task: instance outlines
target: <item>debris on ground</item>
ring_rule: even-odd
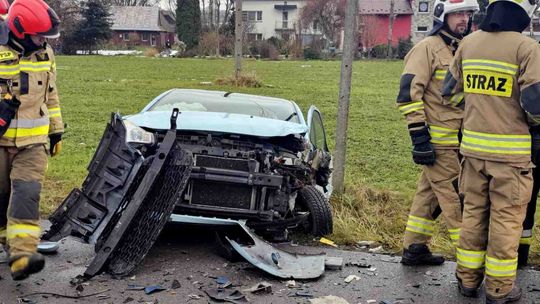
[[[159,285],[152,285],[144,288],[144,292],[148,295],[149,294],[162,291],[167,289]]]
[[[325,269],[332,270],[341,270],[343,267],[343,258],[337,257],[326,257],[325,260]]]
[[[297,291],[295,294],[296,297],[302,297],[311,298],[315,296],[311,293],[312,292],[307,291]]]
[[[221,276],[219,277],[217,277],[216,282],[219,286],[219,288],[226,288],[232,285],[232,283],[227,277]]]
[[[309,300],[311,304],[349,304],[349,302],[344,299],[343,298],[331,295],[329,296],[322,297],[311,299]]]
[[[66,298],[75,299],[79,299],[84,298],[101,295],[102,294],[111,290],[110,288],[101,291],[85,295],[68,295],[51,292],[36,292],[23,295],[19,296],[18,299],[23,299],[32,296],[36,295],[40,295],[44,297],[48,295],[51,296]]]
[[[360,277],[359,277],[355,275],[350,275],[346,277],[344,281],[346,283],[350,283],[354,280],[358,281],[359,279],[360,281]]]
[[[171,289],[177,289],[181,288],[181,286],[180,282],[176,279],[174,279],[171,285]]]
[[[289,288],[295,288],[296,286],[296,282],[294,280],[290,280],[286,282],[286,286]]]
[[[144,290],[145,288],[145,286],[133,284],[128,284],[128,286],[126,290]]]
[[[368,251],[371,253],[380,253],[384,251],[383,247],[381,246],[377,246],[379,247],[369,249]]]
[[[351,267],[368,268],[371,268],[371,264],[370,264],[363,262],[348,262],[344,265],[346,266]]]
[[[335,242],[326,238],[322,237],[319,241],[320,243],[335,247],[337,248],[338,247],[335,243]]]
[[[128,297],[123,301],[123,304],[128,303],[134,301],[134,298]]]
[[[189,296],[188,294],[188,298],[191,300],[197,300],[202,298],[202,296],[194,294],[190,294]]]
[[[371,247],[375,244],[377,243],[374,241],[358,241],[356,244],[360,247]]]
[[[247,302],[247,299],[246,299],[244,294],[237,290],[225,289],[218,288],[215,288],[211,289],[205,290],[206,294],[212,299],[218,301],[222,301],[234,303],[238,303],[238,301],[242,301]]]
[[[250,292],[255,294],[266,293],[271,293],[272,291],[272,284],[269,283],[265,281],[263,281],[249,288],[242,290],[244,292]]]

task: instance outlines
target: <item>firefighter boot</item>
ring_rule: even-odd
[[[518,248],[518,266],[522,267],[528,265],[528,259],[530,247],[530,245],[528,245],[520,244]]]
[[[421,265],[439,265],[443,264],[445,260],[443,256],[439,255],[433,255],[430,251],[427,245],[421,244],[411,244],[408,249],[406,247],[404,250],[401,262],[402,264],[410,266]]]
[[[460,294],[465,297],[473,298],[477,298],[478,296],[478,287],[476,288],[465,287],[463,284],[461,279],[456,275],[456,277],[458,284],[458,289]]]
[[[519,286],[514,285],[511,291],[505,297],[501,298],[491,298],[486,293],[486,304],[500,304],[511,303],[517,301],[521,298],[522,294],[521,288],[517,287]]]
[[[31,255],[20,256],[16,259],[12,259],[10,262],[11,273],[13,280],[17,281],[26,279],[30,275],[39,272],[44,268],[45,262],[44,258],[40,253],[35,253]]]

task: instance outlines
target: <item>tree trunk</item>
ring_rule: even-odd
[[[213,0],[209,0],[209,9],[208,7],[209,13],[209,30],[212,31],[214,27],[213,28],[214,22],[214,2]]]
[[[394,4],[395,0],[391,0],[390,5],[389,25],[388,37],[387,48],[387,58],[390,59],[392,58],[392,44],[393,32],[394,18],[395,20],[394,11]]]
[[[205,0],[201,0],[202,2],[202,22],[200,22],[204,25],[206,25],[207,21],[206,14],[206,2]]]

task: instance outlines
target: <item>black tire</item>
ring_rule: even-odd
[[[313,186],[310,185],[305,187],[298,192],[297,204],[302,208],[310,212],[307,222],[306,232],[315,236],[322,236],[330,234],[333,232],[333,220],[331,207],[329,202],[323,194]]]
[[[216,231],[215,234],[215,240],[214,244],[217,254],[222,257],[233,263],[238,262],[244,261],[244,259],[232,246],[226,239],[224,234]]]

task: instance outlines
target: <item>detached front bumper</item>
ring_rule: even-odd
[[[56,241],[70,235],[95,245],[96,256],[85,272],[85,276],[93,276],[105,269],[111,274],[120,275],[127,275],[140,263],[152,246],[170,217],[177,200],[183,192],[187,183],[193,162],[191,154],[181,149],[176,142],[176,130],[169,130],[154,155],[144,159],[141,154],[126,143],[126,128],[119,115],[113,115],[89,168],[89,174],[81,189],[74,189],[50,219],[52,226],[42,239]]]

